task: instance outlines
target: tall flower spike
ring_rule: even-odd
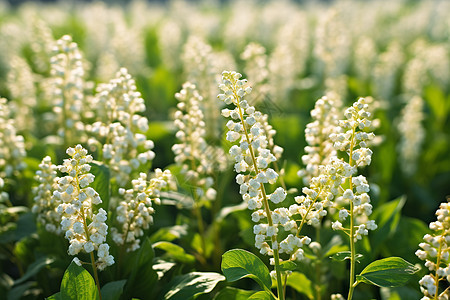
[[[169,170],[162,171],[161,169],[156,169],[154,177],[148,180],[146,173],[140,173],[139,178],[132,180],[132,188],[126,190],[122,188],[119,189],[119,194],[123,196],[124,200],[120,202],[116,210],[117,215],[116,220],[120,224],[120,228],[112,228],[111,231],[114,242],[119,245],[125,245],[127,251],[134,251],[140,247],[140,238],[153,222],[153,217],[154,209],[152,206],[153,203],[160,204],[161,191],[170,188],[174,188],[174,180]]]
[[[61,215],[56,210],[61,202],[59,199],[52,197],[53,193],[57,188],[57,165],[52,164],[50,156],[45,156],[39,166],[39,170],[36,171],[36,180],[40,184],[33,188],[34,202],[32,209],[33,213],[37,214],[37,221],[42,224],[47,231],[59,234],[63,231],[60,229]]]
[[[106,211],[101,208],[95,213],[95,206],[102,202],[99,195],[93,188],[88,186],[94,181],[94,175],[89,173],[91,167],[89,164],[92,160],[92,156],[87,154],[87,150],[80,145],[78,145],[74,148],[69,147],[66,152],[71,158],[65,159],[63,165],[59,165],[59,171],[68,175],[57,178],[58,189],[53,193],[54,201],[58,201],[62,203],[57,207],[57,212],[62,216],[61,229],[65,232],[65,236],[69,241],[70,245],[67,252],[71,255],[77,255],[81,250],[91,255],[91,259],[94,264],[93,251],[97,251],[97,259],[95,262],[95,267],[100,270],[113,264],[114,260],[113,256],[109,254],[109,246],[106,242],[106,238],[108,226],[106,224],[107,215]]]
[[[179,130],[175,135],[181,143],[175,144],[172,148],[175,155],[175,163],[182,165],[182,171],[189,183],[200,189],[195,193],[201,198],[205,198],[208,200],[215,200],[216,191],[212,187],[214,180],[212,176],[216,171],[223,171],[227,166],[227,161],[222,148],[216,147],[208,144],[206,140],[206,126],[203,113],[201,109],[201,103],[204,99],[199,94],[195,86],[187,81],[179,93],[174,95],[179,102],[177,106],[179,110],[174,115],[175,125]]]
[[[420,249],[415,253],[421,260],[425,260],[425,265],[431,273],[423,277],[419,282],[421,291],[424,295],[423,300],[430,300],[435,299],[444,300],[448,300],[449,286],[442,292],[439,291],[439,283],[442,281],[447,281],[447,287],[450,282],[450,205],[450,197],[448,197],[446,202],[441,203],[439,208],[436,212],[437,220],[429,224],[430,229],[434,232],[431,234],[426,234],[423,239],[426,241],[419,244]]]
[[[269,168],[270,163],[276,161],[276,157],[268,148],[268,140],[262,127],[263,115],[252,106],[244,99],[252,90],[245,79],[241,80],[241,74],[234,72],[226,71],[222,72],[222,83],[219,87],[224,92],[217,97],[228,105],[234,104],[235,108],[222,110],[222,115],[230,119],[226,125],[229,130],[226,136],[228,141],[240,143],[231,147],[229,152],[235,161],[236,181],[240,186],[240,192],[249,209],[254,211],[251,219],[258,224],[254,226],[255,246],[260,249],[260,253],[272,256],[271,262],[275,267],[279,295],[282,295],[281,273],[279,267],[280,262],[279,253],[285,252],[296,256],[299,260],[303,255],[302,245],[309,242],[308,238],[301,239],[291,234],[279,244],[278,239],[278,232],[281,227],[288,232],[295,229],[295,221],[291,220],[289,212],[286,208],[281,207],[274,210],[270,209],[269,200],[275,204],[283,202],[287,194],[283,188],[279,187],[271,194],[267,194],[264,185],[268,183],[272,184],[276,182],[278,175],[273,169]],[[259,222],[264,219],[268,220],[263,223]]]
[[[312,178],[320,175],[319,168],[320,166],[329,164],[331,157],[336,156],[337,152],[334,148],[332,143],[329,138],[330,134],[336,133],[339,115],[338,107],[340,106],[340,101],[336,101],[330,97],[324,96],[316,101],[314,109],[311,112],[312,122],[307,125],[305,131],[305,138],[308,145],[305,148],[306,154],[302,156],[302,163],[307,166],[298,172],[298,175],[303,178],[303,182],[305,185],[309,185]]]
[[[119,186],[122,187],[128,183],[132,172],[138,170],[153,160],[155,154],[152,150],[154,146],[153,141],[149,140],[144,134],[148,129],[148,119],[140,114],[145,112],[146,107],[141,95],[136,89],[135,82],[124,67],[117,74],[115,79],[111,80],[108,84],[103,84],[98,87],[96,96],[93,105],[97,121],[87,128],[97,139],[92,138],[89,142],[93,147],[102,147],[102,156],[103,160],[110,168]]]
[[[51,59],[51,89],[54,103],[53,109],[57,117],[57,121],[58,135],[63,138],[64,144],[70,142],[76,132],[80,132],[85,128],[81,118],[84,107],[83,103],[84,93],[83,95],[84,86],[84,72],[82,56],[77,44],[73,42],[71,36],[65,35],[56,42],[53,51],[53,55]]]
[[[0,177],[10,177],[16,172],[24,169],[26,165],[23,160],[26,155],[24,139],[23,136],[16,134],[15,124],[13,119],[11,119],[9,107],[6,98],[0,98]]]

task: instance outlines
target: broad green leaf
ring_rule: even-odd
[[[287,285],[291,287],[297,291],[298,292],[305,295],[310,299],[314,299],[313,292],[312,283],[303,273],[297,272],[293,272],[289,277],[288,275],[287,284]]]
[[[347,245],[343,245],[343,241],[341,237],[338,235],[334,235],[328,243],[323,248],[321,252],[324,253],[322,257],[327,258],[339,252],[345,251],[349,250]]]
[[[400,197],[384,204],[375,209],[372,217],[375,221],[378,227],[374,232],[370,234],[370,238],[372,249],[376,252],[386,239],[387,239],[395,233],[401,216],[401,211],[406,201],[406,197]]]
[[[368,265],[357,277],[357,281],[375,285],[382,287],[397,287],[405,285],[408,281],[419,269],[412,264],[399,257],[391,257],[375,261]]]
[[[220,291],[214,298],[214,300],[232,300],[230,299],[237,300],[247,300],[253,293],[254,295],[254,291],[250,290],[244,290],[231,287],[226,287]]]
[[[124,287],[123,295],[127,295],[129,297],[133,297],[144,298],[148,295],[154,293],[155,284],[158,279],[158,274],[152,269],[154,254],[152,246],[148,238],[141,243],[141,246],[138,251],[134,252],[130,260],[126,261],[127,270],[130,272],[126,279],[128,279]]]
[[[184,263],[193,263],[195,262],[195,258],[193,255],[187,254],[183,248],[175,244],[168,242],[163,241],[153,244],[153,248],[160,249],[165,251],[167,256],[177,261]]]
[[[64,300],[61,297],[61,293],[59,292],[57,293],[56,293],[45,299],[48,300]]]
[[[226,279],[221,274],[210,272],[193,272],[187,274],[175,277],[167,286],[168,291],[164,294],[163,299],[168,300],[186,300],[200,294],[207,293],[213,290],[217,283]]]
[[[417,257],[411,249],[417,248],[417,245],[423,241],[423,237],[425,234],[430,232],[430,230],[426,223],[421,220],[404,216],[402,216],[399,222],[398,227],[396,233],[392,237],[387,240],[385,244],[383,253],[387,253],[387,256],[398,256],[403,258],[409,261],[417,260]],[[406,231],[409,234],[405,234]]]
[[[7,231],[0,235],[0,244],[4,243],[15,242],[36,232],[36,228],[35,215],[30,212],[20,215],[17,221],[14,229]]]
[[[270,300],[274,299],[271,294],[267,291],[260,291],[251,295],[248,299],[251,300]]]
[[[332,259],[336,261],[343,261],[348,259],[349,261],[351,258],[351,251],[341,251],[343,252],[339,252],[329,257]],[[362,257],[363,259],[363,255],[358,253],[356,254],[355,255],[355,259],[358,263]]]
[[[295,262],[291,261],[285,261],[281,263],[280,264],[280,270],[283,271],[292,271],[296,269],[297,268],[297,264]]]
[[[126,283],[126,280],[120,280],[118,281],[108,282],[108,283],[104,285],[101,289],[102,299],[114,300],[118,300],[122,294],[123,293],[123,289]]]
[[[41,257],[41,258],[32,263],[27,269],[27,270],[23,276],[14,282],[15,285],[19,284],[27,280],[37,274],[40,270],[46,266],[47,266],[54,262],[56,260],[53,258],[45,257]]]
[[[60,293],[62,299],[87,300],[94,299],[98,299],[98,291],[93,278],[83,267],[79,266],[72,262],[66,270],[63,277],[61,284],[61,288]]]
[[[158,279],[161,279],[164,275],[167,272],[171,269],[177,264],[175,263],[162,260],[156,259],[153,265],[153,269],[157,272],[158,276]]]
[[[98,206],[102,208],[106,211],[108,211],[110,198],[110,172],[107,166],[100,162],[90,162],[91,168],[91,172],[95,177],[94,181],[89,185],[99,194],[102,201]]]
[[[177,225],[169,227],[165,227],[160,229],[156,232],[150,237],[151,242],[154,243],[160,241],[167,241],[169,242],[179,238],[187,234],[187,230],[188,228],[187,224],[183,224],[185,225]]]
[[[237,205],[224,207],[219,211],[219,212],[216,218],[216,221],[220,223],[221,222],[230,214],[234,212],[239,211],[246,210],[247,208],[247,204],[244,202],[241,203]]]
[[[269,271],[267,267],[257,256],[252,253],[245,250],[239,249],[234,249],[226,252],[222,255],[222,261],[221,268],[223,273],[230,282],[236,281],[242,278],[248,277],[253,279],[264,289],[266,288],[270,290],[271,286],[271,279]]]

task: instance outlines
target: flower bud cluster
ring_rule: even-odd
[[[14,56],[10,63],[10,71],[9,71],[6,83],[11,95],[11,101],[9,104],[11,112],[15,120],[16,130],[20,131],[23,130],[29,130],[33,129],[34,123],[33,108],[36,104],[36,93],[35,82],[31,68],[25,60],[18,56]]]
[[[417,166],[417,162],[421,152],[421,148],[425,138],[425,130],[421,123],[426,118],[422,107],[424,106],[423,99],[419,96],[413,96],[407,103],[401,112],[400,121],[398,124],[398,129],[401,136],[399,145],[398,146],[398,150],[400,154],[400,165],[403,171],[407,175],[412,175],[415,173]]]
[[[348,163],[342,159],[335,157],[331,159],[331,164],[324,167],[329,179],[333,182],[333,187],[329,190],[335,198],[335,204],[334,208],[339,208],[339,219],[332,224],[333,230],[343,230],[344,228],[341,222],[346,220],[347,216],[351,215],[351,217],[357,222],[351,230],[354,234],[352,238],[355,241],[362,239],[363,235],[368,235],[368,230],[374,230],[378,227],[373,220],[369,220],[368,217],[372,212],[372,206],[370,203],[370,197],[368,193],[370,189],[367,181],[365,177],[361,175],[355,177],[358,167],[370,165],[372,152],[368,147],[368,143],[374,139],[375,135],[371,132],[372,121],[370,119],[370,114],[367,102],[364,98],[359,98],[354,104],[345,110],[345,120],[340,120],[338,132],[330,134],[330,138],[334,143],[335,150],[345,151],[349,157]],[[350,187],[344,187],[348,181]]]
[[[23,160],[26,155],[24,139],[23,136],[16,134],[16,127],[14,121],[10,115],[10,110],[6,98],[0,98],[0,177],[10,177],[16,172],[24,169],[26,166]]]
[[[311,112],[311,117],[313,118],[313,122],[307,124],[305,131],[305,138],[308,145],[305,149],[306,154],[302,156],[302,161],[306,168],[299,171],[298,175],[303,178],[303,183],[308,186],[312,178],[320,175],[319,170],[319,166],[329,164],[331,157],[336,156],[337,152],[329,138],[331,134],[336,133],[338,123],[339,113],[337,105],[338,102],[331,98],[324,96],[316,101],[314,109]]]
[[[186,181],[195,187],[197,196],[209,200],[215,200],[216,191],[212,187],[214,180],[212,176],[215,171],[224,171],[228,165],[224,151],[219,147],[207,144],[206,138],[206,125],[204,119],[204,115],[201,109],[201,103],[204,99],[198,92],[195,85],[187,81],[180,92],[174,95],[179,102],[177,106],[179,110],[174,113],[174,121],[175,125],[178,129],[176,136],[181,143],[173,145],[172,150],[175,155],[175,162],[183,167],[180,173],[184,174]]]
[[[436,212],[437,220],[428,224],[433,233],[424,235],[424,242],[419,244],[420,249],[415,253],[421,260],[425,260],[425,265],[431,273],[423,277],[419,282],[422,293],[426,296],[421,299],[448,299],[448,288],[439,294],[439,281],[447,281],[447,286],[450,281],[450,196],[446,202],[441,203],[439,208]]]
[[[120,225],[119,229],[114,227],[111,230],[112,237],[114,242],[119,245],[126,245],[126,250],[131,252],[139,248],[140,244],[139,238],[144,235],[144,230],[148,229],[153,222],[153,217],[154,209],[152,206],[153,203],[160,204],[161,191],[167,189],[174,189],[174,181],[171,173],[167,170],[163,171],[156,168],[154,177],[149,180],[146,173],[140,173],[139,178],[132,180],[132,189],[119,188],[119,194],[123,196],[124,200],[120,202],[116,209],[117,216],[116,220]]]
[[[32,209],[33,213],[37,214],[37,221],[44,226],[45,230],[58,234],[63,233],[60,226],[61,218],[61,214],[57,213],[56,209],[62,202],[58,199],[52,197],[58,186],[57,181],[57,171],[58,167],[52,163],[50,156],[45,156],[39,166],[39,170],[36,171],[35,180],[40,184],[33,188],[34,202]]]
[[[268,87],[267,83],[269,76],[269,70],[268,72],[266,49],[261,45],[257,43],[251,42],[246,46],[244,50],[241,54],[241,59],[245,61],[245,67],[244,71],[247,77],[252,83],[254,88],[257,88],[258,92],[254,97],[249,99],[251,103],[255,104],[259,100],[263,100],[266,96],[268,92]]]
[[[73,42],[69,35],[65,35],[57,41],[53,49],[53,55],[51,58],[51,89],[53,101],[53,110],[57,117],[58,135],[65,139],[76,131],[81,131],[85,128],[81,118],[84,107],[84,78],[85,73],[83,65],[83,58],[77,44]]]
[[[223,117],[231,117],[226,126],[228,127],[227,140],[231,142],[238,142],[240,145],[233,145],[228,151],[235,161],[234,169],[238,174],[235,181],[240,185],[240,194],[250,210],[255,210],[252,214],[252,219],[255,223],[267,218],[267,223],[258,224],[254,226],[253,231],[255,235],[255,246],[259,249],[261,254],[274,255],[275,250],[281,253],[287,253],[300,260],[303,256],[302,246],[309,243],[309,239],[302,239],[292,234],[288,235],[282,242],[278,243],[277,237],[280,227],[289,232],[295,232],[296,223],[290,219],[290,214],[288,209],[281,207],[271,211],[268,200],[276,204],[283,202],[287,195],[286,191],[280,187],[276,188],[272,194],[266,194],[264,184],[274,184],[279,175],[268,166],[277,160],[275,156],[268,148],[268,140],[262,127],[262,122],[266,120],[261,113],[243,99],[252,91],[245,79],[241,80],[241,74],[235,72],[223,71],[222,76],[223,83],[219,86],[223,93],[217,96],[228,105],[234,104],[236,108],[222,110]],[[267,242],[271,240],[271,246]]]
[[[97,121],[86,129],[98,138],[98,140],[90,139],[89,143],[95,147],[102,147],[102,156],[103,160],[110,168],[119,186],[125,186],[129,180],[133,170],[139,170],[141,166],[145,166],[148,162],[152,161],[156,154],[152,151],[154,143],[146,137],[144,133],[148,131],[148,119],[140,115],[146,108],[140,93],[136,89],[135,82],[128,73],[126,69],[122,68],[117,74],[115,79],[113,79],[107,84],[99,85],[93,105]]]
[[[93,188],[88,186],[94,181],[94,175],[89,173],[91,166],[88,164],[92,162],[92,156],[87,154],[87,150],[80,145],[78,145],[74,148],[69,147],[66,152],[71,158],[65,159],[62,165],[58,166],[60,172],[68,174],[67,176],[56,178],[57,188],[53,193],[53,201],[60,203],[56,210],[62,217],[61,224],[61,229],[65,232],[65,236],[69,241],[70,245],[67,252],[71,255],[76,255],[81,251],[90,253],[96,250],[97,254],[96,267],[100,270],[113,264],[114,260],[113,256],[109,254],[109,246],[106,242],[106,238],[108,226],[106,224],[107,215],[106,211],[101,208],[95,214],[95,205],[102,203],[100,196]]]

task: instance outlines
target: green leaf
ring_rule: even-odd
[[[332,259],[336,261],[343,261],[347,259],[351,260],[351,251],[341,251],[343,252],[339,252],[329,257]],[[355,261],[360,262],[360,259],[363,258],[363,255],[358,253],[356,254],[355,255]]]
[[[288,277],[287,281],[287,285],[291,287],[297,291],[298,292],[305,295],[310,299],[314,299],[313,293],[312,282],[302,273],[298,272],[294,272]]]
[[[357,277],[357,281],[375,285],[382,287],[397,287],[405,285],[407,282],[419,269],[412,264],[399,257],[391,257],[375,261],[368,265]]]
[[[231,287],[227,287],[223,289],[214,297],[214,300],[232,300],[230,299],[237,300],[247,300],[253,293],[254,295],[254,291],[251,291],[239,289]]]
[[[267,267],[257,256],[252,253],[245,250],[239,249],[234,249],[226,252],[222,255],[222,259],[221,268],[223,273],[226,277],[228,281],[232,282],[247,277],[254,279],[262,288],[270,290],[272,281],[270,275],[269,271]]]
[[[53,263],[56,260],[53,258],[45,257],[41,257],[41,258],[32,263],[27,269],[26,273],[20,278],[14,282],[15,285],[19,284],[27,280],[35,275],[43,268]]]
[[[175,244],[168,242],[163,241],[153,244],[153,248],[160,249],[166,251],[166,255],[171,258],[177,261],[184,263],[193,263],[195,262],[195,258],[193,255],[187,254],[183,248]]]
[[[251,295],[248,299],[251,300],[251,299],[256,300],[270,300],[274,299],[270,293],[266,291],[260,291]]]
[[[0,244],[14,242],[19,240],[25,237],[29,236],[35,232],[36,232],[36,224],[34,214],[28,212],[20,215],[17,221],[14,229],[7,231],[0,235]]]
[[[212,272],[193,272],[187,274],[175,277],[167,286],[168,291],[164,294],[163,299],[168,300],[184,300],[189,299],[197,295],[210,292],[214,289],[218,282],[225,280],[225,277],[220,274]]]
[[[158,276],[158,279],[161,279],[164,275],[167,272],[171,269],[177,264],[175,263],[162,260],[156,259],[153,265],[153,269],[157,272]]]
[[[283,271],[292,271],[296,269],[297,268],[297,264],[295,262],[291,261],[285,261],[280,264],[280,270]]]
[[[164,227],[160,229],[156,232],[150,237],[151,242],[154,243],[160,241],[169,241],[169,242],[179,238],[187,234],[187,230],[188,228],[187,224],[183,224],[185,225],[177,225],[169,227]]]
[[[131,256],[127,256],[132,259],[124,262],[128,268],[126,274],[130,271],[130,275],[127,276],[128,279],[125,285],[123,295],[127,295],[127,297],[136,297],[145,299],[145,297],[151,294],[154,294],[155,285],[158,279],[158,275],[152,268],[154,256],[154,252],[151,243],[147,237],[142,243],[138,251]]]
[[[69,266],[65,272],[61,283],[61,287],[60,294],[62,299],[70,299],[83,300],[98,299],[98,291],[93,278],[83,267],[79,266],[72,262]]]
[[[378,227],[370,236],[371,245],[375,253],[383,243],[396,232],[397,228],[401,215],[401,211],[406,201],[406,197],[400,197],[378,207],[374,212],[372,216],[376,223]]]
[[[97,161],[90,163],[91,167],[91,172],[95,177],[94,181],[90,185],[99,195],[102,201],[98,206],[98,207],[102,208],[106,211],[108,211],[110,198],[110,172],[108,167],[102,163]]]
[[[118,280],[120,281],[116,281],[110,282],[104,285],[101,289],[102,298],[104,299],[113,300],[118,300],[122,294],[123,293],[123,289],[126,283],[126,280]]]
[[[9,290],[6,298],[9,300],[18,300],[23,299],[22,297],[24,296],[25,292],[34,286],[35,287],[36,286],[36,282],[34,281],[29,281],[22,284],[14,286],[11,290]]]

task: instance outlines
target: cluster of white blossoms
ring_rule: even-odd
[[[401,112],[400,121],[398,124],[398,129],[401,136],[400,142],[398,146],[398,150],[400,155],[400,165],[403,171],[407,175],[413,175],[417,168],[417,162],[421,152],[421,148],[426,134],[421,122],[425,119],[425,114],[423,110],[424,102],[420,96],[413,96],[407,103]]]
[[[268,59],[266,53],[266,49],[261,45],[255,42],[251,42],[245,47],[244,51],[240,54],[241,59],[245,61],[245,66],[244,71],[247,77],[252,83],[254,88],[256,88],[258,92],[252,97],[248,100],[253,104],[257,103],[256,102],[264,100],[269,91],[268,89],[269,87],[267,83],[269,76],[268,63]]]
[[[148,162],[152,161],[156,154],[152,151],[154,143],[146,137],[144,133],[148,131],[148,119],[140,114],[146,111],[146,107],[141,95],[136,89],[135,82],[124,67],[117,74],[115,79],[113,79],[107,84],[102,84],[98,86],[96,95],[93,100],[93,107],[97,121],[87,127],[87,131],[91,132],[97,139],[91,138],[88,143],[95,148],[102,147],[102,159],[109,167],[119,186],[125,186],[129,181],[131,175],[134,170],[139,170],[141,166],[145,166]]]
[[[355,241],[368,234],[368,230],[374,230],[378,227],[373,220],[369,220],[368,217],[372,212],[372,207],[368,193],[370,189],[365,177],[361,175],[355,177],[358,167],[370,165],[372,152],[367,146],[369,142],[373,140],[375,136],[370,130],[371,126],[369,107],[364,98],[359,98],[353,105],[346,109],[345,114],[346,120],[339,120],[339,132],[330,134],[330,138],[334,143],[335,150],[347,152],[348,158],[348,162],[343,159],[335,157],[331,159],[331,163],[325,167],[324,171],[327,175],[333,186],[330,190],[335,199],[335,208],[340,207],[339,216],[339,220],[334,222],[331,227],[335,230],[345,230],[341,222],[345,221],[349,215],[356,221],[354,228],[350,228],[350,232],[354,233],[352,237]],[[349,187],[343,187],[348,183]],[[353,224],[352,219],[349,223]]]
[[[39,185],[33,188],[34,202],[32,208],[32,212],[37,214],[37,221],[44,226],[45,230],[58,234],[62,232],[60,225],[61,219],[61,214],[57,213],[56,209],[61,203],[60,199],[53,198],[53,193],[57,188],[57,173],[58,167],[52,163],[50,156],[45,156],[39,165],[39,170],[37,170],[35,178]]]
[[[314,109],[310,113],[313,120],[311,123],[307,124],[305,131],[305,138],[308,145],[305,148],[306,154],[302,156],[302,162],[306,167],[298,172],[298,176],[303,178],[303,183],[308,186],[312,178],[320,175],[319,170],[319,166],[329,164],[331,157],[336,156],[337,152],[329,138],[332,133],[336,133],[340,113],[339,112],[340,103],[341,102],[327,96],[324,96],[316,101]]]
[[[436,212],[437,219],[435,222],[431,222],[429,226],[433,233],[424,235],[424,242],[419,244],[420,249],[414,253],[422,260],[426,260],[425,265],[431,273],[423,277],[419,282],[421,290],[424,295],[423,300],[439,299],[440,300],[448,300],[449,292],[448,284],[450,283],[450,196],[446,202],[441,203],[439,208]],[[442,281],[447,281],[447,288],[443,291],[439,293],[439,283]]]
[[[34,122],[33,107],[36,106],[36,92],[34,76],[30,67],[24,59],[16,55],[11,61],[6,84],[11,95],[11,102],[9,103],[10,109],[15,121],[16,130],[20,131],[23,130],[32,130],[34,126]]]
[[[65,159],[62,165],[58,166],[60,172],[69,174],[68,175],[57,178],[57,189],[53,193],[54,201],[59,201],[60,203],[56,210],[61,216],[61,230],[65,231],[65,236],[69,241],[70,245],[67,252],[71,255],[76,255],[81,251],[92,254],[94,250],[97,251],[96,267],[100,270],[113,264],[114,260],[113,256],[109,254],[109,246],[106,242],[106,238],[108,226],[106,225],[107,215],[106,211],[100,207],[95,214],[95,205],[102,203],[100,196],[93,188],[88,186],[94,181],[94,176],[89,172],[91,168],[92,157],[80,144],[73,148],[69,147],[66,152],[71,158]],[[79,260],[74,260],[79,264]]]
[[[84,129],[84,125],[81,119],[84,108],[84,77],[85,73],[83,65],[83,58],[77,44],[73,42],[69,35],[64,35],[61,39],[57,40],[53,50],[53,55],[51,58],[51,83],[50,87],[53,101],[53,110],[57,117],[58,135],[66,141],[70,141],[73,136],[76,132],[80,132]]]
[[[126,250],[130,252],[140,248],[140,238],[153,222],[153,217],[154,209],[152,206],[153,203],[160,204],[161,191],[167,189],[173,189],[175,183],[169,170],[162,171],[161,169],[156,169],[153,177],[149,180],[146,173],[140,173],[139,178],[131,181],[132,189],[119,188],[119,194],[125,199],[120,202],[116,209],[117,216],[116,221],[120,224],[120,228],[111,228],[112,239],[117,245],[126,245]]]
[[[186,181],[196,189],[195,193],[200,199],[215,200],[216,192],[213,186],[214,180],[212,175],[217,171],[223,171],[228,166],[225,154],[222,148],[207,144],[206,138],[206,125],[204,119],[204,115],[201,109],[201,103],[204,99],[198,92],[195,85],[187,81],[183,86],[180,92],[175,94],[175,98],[178,100],[177,109],[174,115],[174,123],[178,130],[176,136],[180,143],[173,145],[172,150],[175,155],[175,162],[183,167],[180,173],[184,174]]]
[[[14,120],[10,115],[10,111],[7,100],[4,98],[0,98],[0,177],[10,177],[16,172],[24,169],[26,165],[23,160],[26,155],[24,139],[22,135],[17,135]]]
[[[302,245],[309,243],[309,238],[303,238],[290,234],[278,244],[278,232],[281,227],[288,232],[295,233],[296,227],[295,221],[291,220],[289,210],[282,207],[271,210],[268,199],[275,204],[283,202],[287,195],[286,191],[280,187],[276,188],[271,194],[266,194],[264,184],[274,184],[279,176],[269,165],[277,160],[275,156],[268,148],[269,143],[261,122],[267,121],[262,114],[253,107],[248,104],[244,97],[248,95],[252,90],[245,79],[241,80],[241,74],[235,72],[225,71],[221,74],[223,83],[218,87],[224,92],[217,97],[228,105],[235,104],[235,109],[222,109],[223,117],[231,118],[226,125],[229,130],[226,135],[229,142],[239,142],[239,145],[233,145],[228,151],[235,161],[234,169],[238,174],[235,181],[240,185],[240,194],[250,210],[255,210],[252,214],[252,219],[255,223],[267,218],[267,222],[255,225],[253,229],[255,236],[255,246],[259,249],[261,254],[273,255],[274,259],[278,259],[278,253],[286,253],[298,259],[303,257]],[[270,261],[275,264],[274,260]]]

